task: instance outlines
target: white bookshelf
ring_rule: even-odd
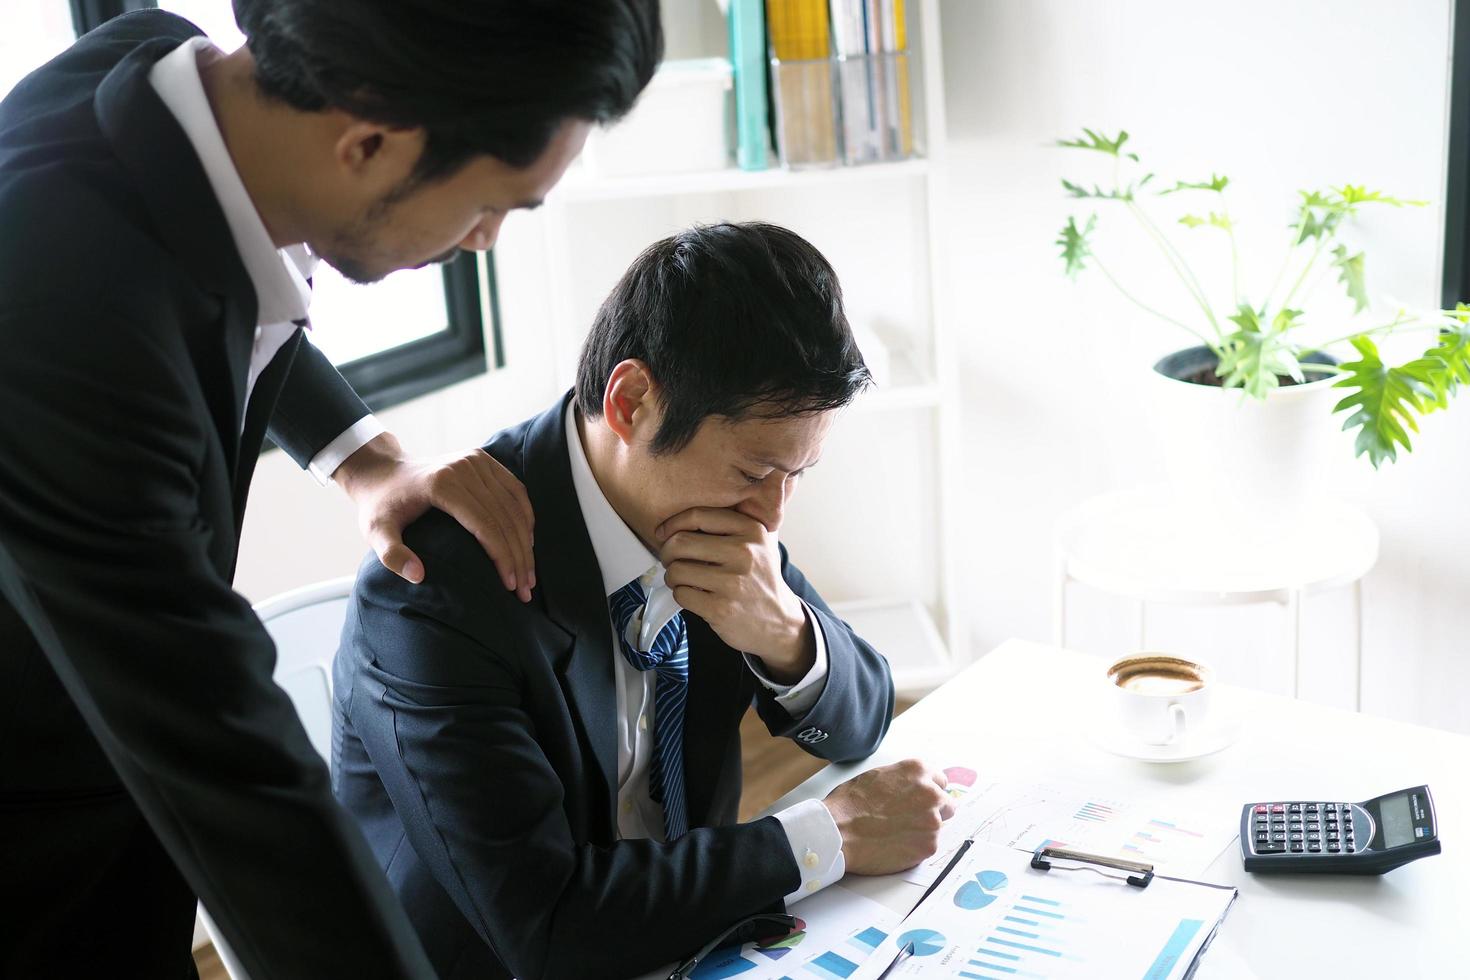
[[[900,691],[917,694],[943,681],[966,662],[968,642],[957,572],[960,559],[944,529],[957,527],[958,429],[955,352],[942,253],[945,130],[938,0],[918,0],[909,5],[916,158],[857,167],[749,172],[731,169],[689,174],[600,178],[574,168],[535,215],[545,262],[546,299],[557,385],[570,385],[580,347],[597,306],[634,257],[651,242],[697,222],[758,219],[786,225],[811,240],[832,262],[842,281],[850,321],[883,339],[890,361],[887,382],[862,394],[835,425],[821,463],[804,480],[781,533],[795,560],[847,620],[889,657]],[[718,26],[703,3],[664,3],[669,38],[702,36],[707,49]],[[709,55],[711,50],[681,52],[671,43],[670,56]]]
[[[757,192],[816,185],[829,186],[833,184],[868,184],[891,180],[922,179],[929,171],[930,161],[924,157],[905,160],[872,164],[864,166],[793,170],[776,168],[751,172],[732,167],[720,170],[681,174],[623,177],[598,177],[589,175],[579,168],[572,168],[555,192],[566,203],[713,193]]]

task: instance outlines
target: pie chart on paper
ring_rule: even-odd
[[[973,880],[965,882],[954,895],[954,905],[972,911],[988,907],[997,897],[997,893],[1006,887],[1008,879],[1004,873],[996,870],[984,870],[975,875]]]
[[[897,940],[897,944],[900,949],[909,944],[913,943],[913,955],[921,957],[937,954],[945,949],[946,939],[942,934],[936,931],[928,929],[914,929],[900,935]]]

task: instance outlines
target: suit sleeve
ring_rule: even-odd
[[[300,466],[305,469],[322,449],[362,418],[369,414],[369,409],[327,357],[304,336],[279,395],[268,431],[270,438]]]
[[[248,604],[218,572],[216,539],[235,529],[210,525],[200,505],[199,472],[207,465],[209,412],[173,340],[95,308],[61,312],[54,308],[32,312],[10,310],[0,321],[6,351],[0,365],[0,588],[24,621],[172,859],[215,916],[254,980],[294,977],[416,977],[429,975],[429,964],[359,832],[330,794],[327,770],[310,746],[287,696],[271,680],[275,648]],[[86,323],[86,344],[56,325]]]
[[[471,925],[513,975],[526,980],[636,975],[684,956],[741,917],[769,909],[801,881],[781,824],[774,817],[743,825],[694,829],[674,843],[623,839],[605,847],[578,842],[565,812],[563,783],[527,710],[526,664],[539,659],[541,684],[554,685],[543,650],[516,656],[517,613],[467,533],[452,529],[466,543],[448,554],[420,536],[410,542],[432,572],[422,587],[410,586],[372,560],[365,563],[345,633],[355,665],[348,714],[407,833],[408,842]],[[444,524],[448,519],[432,512],[426,522]],[[339,699],[344,678],[338,665]]]
[[[894,690],[887,660],[834,613],[790,559],[783,544],[781,548],[783,578],[814,614],[814,627],[822,629],[828,653],[828,672],[822,692],[815,704],[799,718],[793,718],[764,685],[757,686],[756,710],[772,735],[792,738],[812,755],[835,762],[850,762],[870,756],[882,741],[893,715]]]

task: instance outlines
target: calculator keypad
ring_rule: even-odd
[[[1252,847],[1255,854],[1333,854],[1352,853],[1358,849],[1356,832],[1359,828],[1351,803],[1302,802],[1264,803],[1253,805],[1251,819]]]

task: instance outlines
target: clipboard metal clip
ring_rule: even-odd
[[[1154,878],[1154,866],[1150,864],[1082,852],[1059,846],[1044,845],[1034,850],[1030,864],[1033,869],[1048,871],[1052,870],[1051,858],[1074,861],[1125,872],[1128,885],[1145,889]],[[1085,870],[1076,868],[1061,868],[1057,870]]]

